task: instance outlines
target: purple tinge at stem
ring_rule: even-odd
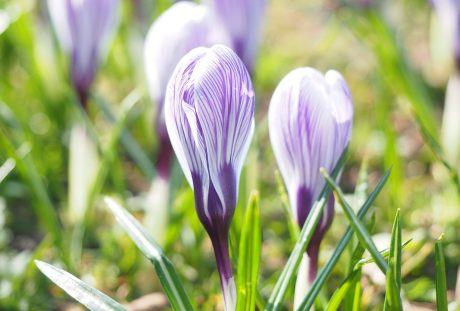
[[[100,62],[105,56],[110,42],[116,27],[117,22],[118,0],[48,0],[48,6],[52,23],[60,44],[63,50],[70,55],[71,60],[71,80],[80,103],[84,107],[86,107],[89,91]]]
[[[320,173],[320,168],[324,167],[328,172],[332,170],[349,142],[351,136],[353,109],[350,93],[343,77],[337,71],[328,71],[325,76],[313,68],[300,68],[291,72],[280,82],[273,95],[269,109],[269,125],[270,137],[275,156],[288,191],[293,215],[301,228],[309,214],[314,203],[318,198],[325,184],[324,180]],[[334,215],[334,199],[331,195],[307,250],[310,260],[309,274],[313,277],[316,273],[319,247],[325,233],[330,226]]]
[[[236,295],[228,251],[228,232],[237,201],[239,180],[242,168],[254,130],[254,93],[249,74],[243,63],[231,49],[222,45],[215,45],[210,48],[196,48],[189,52],[180,60],[168,84],[165,100],[165,121],[172,146],[184,173],[195,194],[195,207],[200,220],[211,238],[214,249],[227,311],[234,309]]]

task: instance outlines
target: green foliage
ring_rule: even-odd
[[[164,254],[160,247],[138,222],[138,221],[112,199],[107,197],[105,201],[107,205],[115,216],[118,222],[132,239],[137,246],[142,252],[152,263],[171,305],[174,310],[193,310],[192,306],[179,278],[173,266],[168,258]]]
[[[442,236],[435,242],[435,262],[436,284],[436,302],[438,311],[447,311],[448,309],[447,295],[446,274],[445,261],[443,249],[442,244]]]
[[[36,260],[35,262],[37,266],[47,277],[71,296],[92,311],[104,311],[108,310],[119,311],[125,311],[126,309],[121,305],[116,302],[109,297],[70,274],[58,268],[44,262]]]
[[[239,247],[238,258],[237,293],[237,302],[236,311],[248,311],[255,310],[258,279],[260,267],[260,263],[262,236],[262,230],[260,220],[259,193],[253,192],[250,197],[248,207],[247,205],[244,224],[242,230]]]

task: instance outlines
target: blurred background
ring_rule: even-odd
[[[121,199],[132,214],[144,222],[174,264],[188,292],[202,311],[222,308],[218,276],[210,242],[195,213],[192,193],[178,165],[174,163],[165,197],[159,197],[153,185],[159,146],[154,124],[155,109],[148,95],[143,64],[143,41],[151,23],[173,3],[167,0],[121,0],[119,25],[113,43],[97,74],[86,112],[81,109],[69,81],[68,57],[62,52],[53,31],[45,0],[0,0],[0,310],[78,310],[78,305],[61,290],[46,279],[33,264],[33,259],[40,259],[60,266],[124,304],[153,293],[142,302],[161,310],[168,310],[165,298],[151,266],[117,224],[102,202],[102,195],[109,194]],[[324,72],[332,68],[340,71],[348,82],[355,106],[354,128],[348,159],[340,182],[354,208],[359,208],[364,196],[386,170],[392,167],[391,177],[373,208],[375,223],[371,228],[380,249],[388,248],[392,222],[397,209],[402,211],[403,241],[412,240],[403,250],[403,290],[408,310],[435,310],[434,258],[433,253],[434,241],[444,232],[449,301],[460,301],[460,285],[456,285],[460,256],[460,185],[457,174],[459,158],[447,151],[460,141],[443,140],[441,132],[460,133],[456,128],[442,128],[446,87],[456,68],[447,41],[448,33],[442,27],[442,20],[426,0],[324,0],[268,0],[253,81],[256,91],[256,131],[242,175],[238,205],[232,227],[231,246],[235,248],[250,190],[260,191],[263,229],[262,261],[259,288],[262,298],[269,295],[295,242],[289,231],[284,189],[277,180],[277,167],[268,138],[267,109],[272,92],[283,76],[296,67],[311,66]],[[367,265],[363,275],[362,310],[381,310],[384,294],[384,276],[372,265]],[[320,265],[328,258],[348,224],[339,207],[336,216],[322,246]],[[326,300],[346,275],[345,265],[338,264],[322,293]],[[149,207],[165,199],[161,225],[146,222]],[[88,125],[91,139],[72,139],[76,122]],[[72,212],[80,197],[88,201],[88,212],[77,217]],[[288,294],[286,308],[292,308],[292,289]],[[135,142],[128,152],[122,138]],[[346,252],[341,260],[346,263],[351,252]],[[89,188],[86,177],[96,181]]]

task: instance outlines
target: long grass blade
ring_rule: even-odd
[[[288,288],[294,278],[304,253],[313,235],[322,213],[330,194],[330,190],[326,184],[316,202],[315,202],[299,235],[298,240],[281,274],[276,283],[265,309],[266,311],[280,310],[282,307],[282,303]],[[346,154],[346,150],[345,150],[335,167],[332,174],[335,178],[341,169],[345,161]]]
[[[377,265],[385,275],[388,269],[388,265],[380,253],[372,240],[372,238],[363,223],[358,219],[350,205],[347,202],[344,197],[344,194],[336,183],[322,167],[321,172],[324,177],[329,185],[333,190],[337,200],[342,207],[346,216],[349,221],[351,226],[355,232],[360,242],[367,249],[374,259]]]
[[[261,246],[261,228],[260,217],[259,196],[258,192],[253,192],[250,197],[249,203],[247,208],[239,246],[238,265],[237,292],[237,302],[236,311],[251,311],[255,309],[257,284],[260,266]]]
[[[436,302],[438,311],[447,311],[448,309],[447,291],[446,274],[445,262],[442,244],[442,236],[435,242],[435,266],[436,288]]]
[[[402,306],[400,294],[401,288],[401,269],[402,261],[401,263],[402,241],[401,233],[400,214],[399,209],[396,214],[392,230],[390,249],[388,261],[389,268],[386,277],[386,292],[384,306],[384,310],[402,310]]]
[[[107,205],[116,218],[118,222],[145,256],[152,262],[161,284],[166,294],[173,309],[178,311],[187,310],[193,310],[191,303],[173,266],[161,248],[145,230],[139,222],[114,200],[106,196],[105,201]]]
[[[315,300],[324,284],[346,248],[351,239],[353,234],[353,230],[351,226],[349,226],[341,240],[339,242],[332,255],[318,274],[304,300],[297,310],[309,311],[313,305]],[[389,177],[391,170],[388,170],[382,177],[373,191],[368,197],[356,216],[360,219],[363,219],[386,183]]]
[[[120,304],[101,292],[85,283],[71,274],[52,265],[35,259],[35,263],[39,270],[44,274],[53,282],[76,300],[92,311],[125,311],[126,309]]]

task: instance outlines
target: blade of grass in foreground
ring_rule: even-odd
[[[402,310],[402,305],[400,296],[401,286],[401,264],[402,241],[401,233],[400,214],[399,209],[396,214],[392,230],[390,250],[388,261],[389,268],[386,275],[386,292],[384,306],[384,310]]]
[[[298,240],[281,274],[276,283],[265,309],[267,311],[281,310],[282,306],[282,303],[288,288],[294,278],[305,250],[315,231],[317,225],[330,194],[329,186],[325,185],[317,201],[315,202],[299,235]],[[346,150],[345,150],[338,161],[332,174],[335,179],[345,162],[346,154]]]
[[[250,197],[249,203],[246,212],[244,224],[242,230],[239,248],[238,261],[237,296],[237,311],[250,311],[255,310],[257,283],[260,265],[261,247],[261,226],[260,219],[259,196],[258,192],[253,192]]]
[[[443,235],[435,242],[435,265],[436,287],[436,302],[438,311],[448,311],[447,291],[446,278],[445,261],[443,251],[442,243]]]
[[[173,310],[193,310],[191,303],[172,264],[163,252],[161,248],[145,230],[139,222],[114,200],[108,197],[105,197],[105,202],[111,211],[115,216],[118,222],[145,256],[152,262],[161,284],[168,298]]]
[[[322,167],[321,169],[321,173],[324,177],[331,188],[333,189],[335,197],[342,207],[346,216],[348,219],[360,242],[367,249],[374,259],[377,265],[384,274],[386,274],[388,269],[388,265],[384,259],[381,255],[374,243],[369,233],[361,221],[357,217],[353,211],[351,207],[344,198],[344,194],[343,193],[336,183]]]
[[[35,263],[39,270],[44,274],[53,282],[64,290],[68,294],[92,311],[106,311],[110,310],[115,311],[126,311],[126,309],[120,304],[101,292],[85,283],[71,274],[52,265],[35,259]]]
[[[304,300],[297,310],[309,311],[313,305],[315,300],[334,267],[337,263],[341,255],[346,248],[352,237],[353,231],[350,225],[346,232],[338,244],[330,258],[318,274]],[[373,191],[368,197],[362,206],[357,215],[359,219],[363,219],[382,189],[389,177],[391,170],[388,170],[382,177]]]

